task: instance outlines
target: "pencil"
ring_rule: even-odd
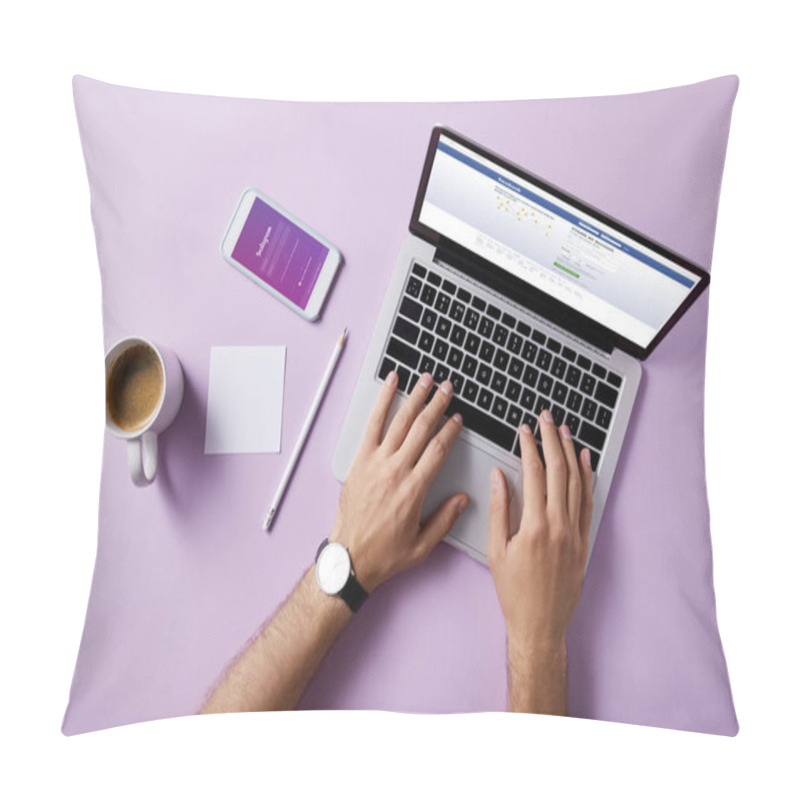
[[[270,527],[285,490],[288,484],[295,466],[317,414],[321,402],[341,354],[348,332],[346,327],[338,339],[307,416],[288,463],[275,494],[268,514],[263,523],[263,528],[266,532]]]

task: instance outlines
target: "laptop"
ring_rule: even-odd
[[[522,508],[522,475],[518,428],[525,421],[536,431],[539,412],[549,407],[557,425],[568,424],[577,450],[589,447],[594,474],[594,508],[589,540],[591,555],[640,382],[641,364],[709,284],[709,273],[683,257],[453,130],[438,125],[432,131],[410,224],[410,234],[400,251],[334,455],[333,472],[341,482],[346,478],[385,375],[395,369],[399,379],[390,419],[423,372],[431,372],[435,385],[450,379],[455,390],[445,416],[460,412],[464,425],[425,501],[422,519],[452,494],[465,490],[472,500],[445,540],[480,562],[487,564],[491,467],[500,466],[509,486],[511,531],[517,530]]]

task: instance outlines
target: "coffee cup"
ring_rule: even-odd
[[[114,436],[127,441],[128,466],[133,483],[138,487],[152,483],[156,476],[158,456],[158,434],[164,431],[176,417],[182,401],[184,385],[183,373],[177,357],[169,350],[141,337],[127,337],[117,342],[105,355],[106,397],[106,427]]]

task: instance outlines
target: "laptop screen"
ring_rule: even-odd
[[[427,166],[427,187],[418,202],[418,219],[421,224],[589,318],[646,351],[664,326],[677,314],[704,277],[701,270],[683,265],[646,245],[643,237],[631,238],[623,227],[601,214],[593,215],[587,205],[571,203],[566,194],[536,179],[529,180],[489,154],[441,131]]]

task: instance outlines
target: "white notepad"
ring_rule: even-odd
[[[232,347],[215,347],[211,349],[205,442],[205,454],[242,453],[280,453],[286,346],[236,346]]]

